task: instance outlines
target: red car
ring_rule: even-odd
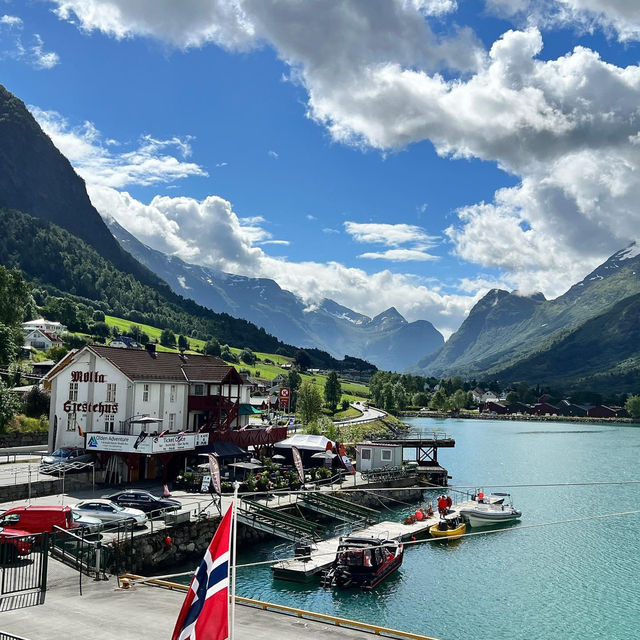
[[[28,532],[18,529],[13,529],[4,527],[0,527],[0,563],[5,563],[15,561],[18,556],[24,556],[29,554],[32,550],[35,540],[34,536]]]

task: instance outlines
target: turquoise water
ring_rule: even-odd
[[[317,583],[302,585],[273,580],[269,568],[238,568],[237,594],[450,640],[548,639],[599,638],[610,640],[627,640],[640,638],[640,515],[620,517],[517,530],[468,538],[452,543],[427,543],[407,548],[402,568],[372,592],[323,590]],[[440,450],[439,460],[449,471],[451,485],[467,485],[498,489],[512,485],[639,480],[640,428],[611,425],[586,425],[504,421],[440,420],[419,418],[407,420],[415,431],[440,429],[456,438],[456,448]],[[515,505],[523,511],[522,525],[640,509],[640,485],[512,488]],[[238,564],[268,559],[273,545],[264,545],[238,557]]]

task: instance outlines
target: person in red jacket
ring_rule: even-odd
[[[442,495],[438,497],[437,505],[440,516],[444,516],[446,513],[447,509],[446,498]]]
[[[448,494],[446,497],[446,505],[447,511],[452,505],[452,499]]]

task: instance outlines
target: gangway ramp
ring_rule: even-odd
[[[306,492],[300,496],[300,502],[302,506],[310,510],[332,518],[346,522],[363,522],[367,525],[372,524],[378,521],[380,515],[380,511],[354,503],[339,497],[318,492]]]
[[[269,507],[249,500],[241,500],[237,513],[238,521],[246,525],[293,542],[307,541],[317,541],[323,538],[326,533],[325,526],[294,516],[287,512]]]

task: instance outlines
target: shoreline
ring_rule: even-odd
[[[599,418],[576,416],[565,416],[547,415],[543,416],[523,414],[486,414],[462,412],[458,413],[436,412],[402,411],[404,412],[398,412],[397,417],[401,419],[409,417],[446,419],[466,419],[489,420],[520,421],[543,422],[570,422],[580,424],[611,424],[634,425],[640,426],[640,422],[631,418]]]

